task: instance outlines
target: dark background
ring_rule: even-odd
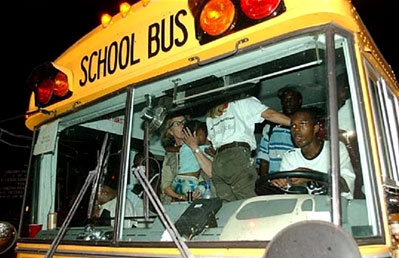
[[[22,136],[31,136],[31,132],[24,127],[24,114],[27,109],[30,92],[26,84],[26,79],[34,68],[46,61],[53,61],[77,40],[100,24],[101,14],[106,12],[112,15],[117,13],[120,1],[104,0],[70,0],[66,1],[54,0],[46,0],[28,1],[24,0],[3,5],[2,35],[2,66],[0,128],[0,149],[1,153],[0,172],[0,179],[4,177],[5,171],[14,169],[25,170],[28,162],[31,140]],[[393,39],[397,36],[397,19],[393,16],[398,13],[399,8],[395,7],[395,0],[352,0],[352,1],[383,55],[391,65],[395,73],[399,77],[399,57],[395,47],[399,44]],[[21,203],[13,202],[19,208]],[[4,18],[7,11],[7,16],[12,18]],[[132,4],[134,0],[127,1]]]

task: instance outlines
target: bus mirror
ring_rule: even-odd
[[[162,124],[166,116],[166,109],[163,107],[160,106],[156,107],[147,107],[143,109],[141,116],[141,118],[149,123],[149,127],[150,131],[154,131],[158,129]]]
[[[11,224],[7,222],[0,221],[0,255],[1,255],[5,253],[15,244],[17,237],[17,232],[14,226]]]
[[[167,109],[160,105],[156,106],[158,107],[153,107],[153,97],[154,96],[146,94],[148,95],[145,95],[147,107],[144,108],[141,114],[141,118],[147,122],[148,122],[149,129],[150,131],[154,131],[158,129],[162,124],[166,116],[166,110]]]
[[[322,221],[302,221],[293,224],[280,231],[272,240],[267,247],[267,251],[262,258],[298,257],[332,257],[361,258],[357,244],[353,238],[345,231],[340,227],[335,225],[330,222]]]

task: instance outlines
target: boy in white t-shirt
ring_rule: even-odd
[[[297,147],[288,151],[283,155],[280,170],[283,171],[299,170],[308,171],[316,171],[326,173],[330,170],[330,145],[329,141],[324,140],[317,136],[320,129],[320,125],[316,120],[317,115],[313,109],[300,109],[291,117],[291,132],[294,142]],[[340,142],[339,144],[340,164],[340,173],[345,182],[341,190],[342,196],[348,199],[353,199],[354,184],[356,176],[353,170],[348,152],[344,144]],[[272,179],[272,184],[278,187],[284,187],[288,184],[286,179]],[[300,178],[291,178],[291,185],[297,185],[305,183],[310,179]]]

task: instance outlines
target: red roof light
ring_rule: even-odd
[[[60,97],[61,97],[65,96],[68,92],[69,89],[68,84],[67,76],[63,73],[62,72],[58,72],[54,80],[54,95]]]
[[[37,89],[37,99],[41,105],[43,105],[47,104],[50,100],[52,96],[54,87],[54,82],[50,79],[46,79],[42,81],[41,81]]]
[[[68,78],[66,74],[59,69],[63,68],[57,68],[50,62],[45,62],[45,63],[35,68],[28,78],[27,82],[29,87],[32,89],[35,95],[35,105],[38,107],[44,107],[53,104],[69,97],[72,95],[72,91],[68,82]]]
[[[251,19],[262,19],[272,14],[280,4],[281,0],[240,0],[241,8],[245,15]]]

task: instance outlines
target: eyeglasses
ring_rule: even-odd
[[[184,126],[186,122],[186,120],[179,120],[181,121],[176,121],[172,122],[169,128],[174,127],[178,127],[183,125]]]

